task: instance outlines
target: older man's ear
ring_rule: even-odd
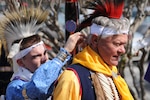
[[[90,43],[89,41],[90,45],[89,43],[90,47],[92,47],[93,49],[96,48],[97,48],[99,39],[99,36],[95,34],[92,34],[90,38]]]

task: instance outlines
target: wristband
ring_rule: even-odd
[[[71,54],[67,52],[64,48],[60,48],[60,50],[57,55],[56,58],[57,58],[63,62],[66,60],[67,56],[70,56]]]

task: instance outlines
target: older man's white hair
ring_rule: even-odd
[[[92,34],[96,34],[102,37],[103,38],[113,35],[120,34],[128,34],[129,29],[130,25],[129,20],[127,18],[113,19],[101,16],[100,17],[96,17],[96,18],[92,20],[92,24],[90,28],[90,33]]]

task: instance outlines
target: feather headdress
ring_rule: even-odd
[[[124,5],[124,0],[88,0],[86,3],[86,5],[84,7],[88,9],[94,10],[92,14],[90,14],[88,18],[83,21],[78,27],[76,31],[80,31],[84,28],[91,25],[92,24],[92,20],[97,17],[100,16],[109,17],[107,18],[115,19],[119,19],[121,17]]]
[[[48,11],[46,10],[42,10],[42,9],[38,7],[39,8],[33,8],[21,7],[21,8],[17,10],[13,10],[8,12],[9,11],[4,12],[4,16],[1,22],[0,23],[0,34],[1,38],[0,38],[3,42],[2,45],[4,45],[7,58],[11,58],[13,63],[10,64],[13,64],[13,70],[15,73],[18,69],[18,64],[16,62],[15,55],[19,52],[20,46],[21,40],[24,38],[37,34],[40,28],[42,28],[42,27],[48,16]],[[18,42],[19,40],[20,42]]]
[[[37,33],[38,30],[43,26],[43,22],[47,19],[48,13],[46,10],[44,12],[42,9],[38,8],[31,8],[23,7],[18,10],[10,12],[4,12],[4,17],[0,23],[0,36],[4,37],[5,41],[6,39],[7,48],[4,49],[9,53],[9,57],[11,58],[15,55],[18,50],[18,48],[19,44],[13,44],[14,41],[19,40],[23,38],[31,36]]]

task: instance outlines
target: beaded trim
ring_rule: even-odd
[[[64,48],[61,48],[56,57],[57,58],[63,62],[66,60],[67,56],[71,56],[71,54],[67,52]]]
[[[29,100],[29,99],[26,93],[26,89],[25,88],[22,90],[22,94],[24,98],[24,100]]]
[[[68,55],[64,52],[60,51],[57,55],[56,57],[63,62],[64,62],[67,56]]]

